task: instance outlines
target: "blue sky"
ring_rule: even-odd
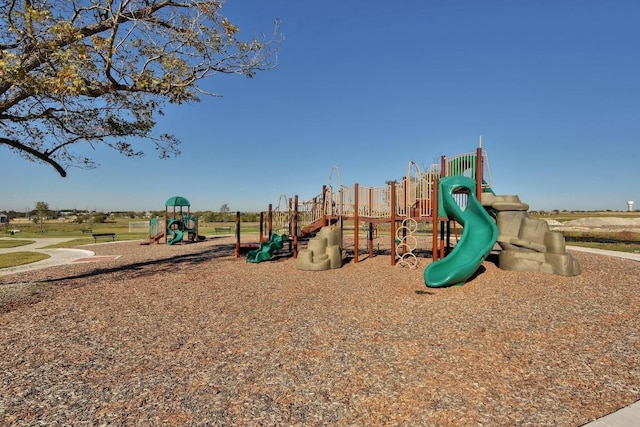
[[[68,177],[62,179],[50,166],[29,163],[0,147],[0,163],[5,179],[0,210],[34,208],[36,201],[46,201],[52,209],[163,210],[166,199],[179,194],[191,200],[191,210],[217,210],[225,203],[233,211],[265,211],[269,203],[277,205],[281,195],[305,200],[320,193],[334,165],[338,167],[343,185],[380,186],[405,174],[410,160],[427,167],[441,156],[475,151],[480,134],[488,157],[496,194],[516,194],[533,209],[625,210],[628,199],[640,204],[640,5],[639,1],[549,0],[528,1],[486,0],[328,1],[272,0],[228,0],[223,10],[247,38],[258,32],[270,33],[276,17],[286,38],[279,54],[279,67],[250,79],[237,76],[215,76],[203,85],[223,97],[205,98],[199,103],[168,108],[156,130],[176,134],[182,141],[180,158],[158,160],[151,151],[144,159],[128,159],[100,148],[94,154],[102,166],[93,170],[70,169]]]

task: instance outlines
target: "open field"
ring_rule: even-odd
[[[640,253],[640,215],[636,212],[615,212],[619,216],[611,217],[609,212],[569,213],[556,213],[532,214],[532,218],[545,219],[553,230],[558,230],[564,234],[569,244],[600,249],[636,253]],[[13,220],[10,226],[5,226],[4,230],[6,238],[0,242],[0,247],[15,247],[40,237],[63,238],[59,243],[47,247],[52,248],[71,248],[75,246],[93,243],[92,233],[114,233],[118,241],[129,240],[138,241],[148,239],[148,230],[144,228],[132,228],[130,218],[121,218],[107,221],[103,223],[77,223],[73,221],[55,220],[48,221],[43,226],[23,219]],[[236,222],[199,222],[199,235],[218,237],[235,233]],[[30,263],[42,259],[42,253],[32,252],[21,254],[0,254],[0,266],[7,267]],[[390,237],[390,224],[376,224],[374,234],[374,247],[379,247],[381,242],[388,244]],[[242,238],[256,238],[259,228],[258,222],[241,222]],[[428,241],[431,233],[431,223],[418,223],[417,237]],[[353,224],[347,220],[344,225],[344,236],[353,236]],[[366,245],[367,228],[364,223],[360,231],[361,248]],[[454,240],[463,231],[455,222],[451,228]],[[418,250],[425,254],[429,249],[421,246]],[[282,229],[275,229],[276,233],[287,232]]]
[[[567,236],[573,238],[571,244],[582,245],[604,249],[634,252],[640,249],[640,212],[560,212],[556,213],[532,214],[531,219],[545,219],[551,223],[566,224],[578,220],[585,221],[584,227],[573,227],[551,226]],[[74,237],[73,241],[61,244],[57,247],[71,247],[77,245],[95,243],[90,233],[85,233],[81,231],[89,229],[97,233],[116,233],[118,240],[140,240],[148,237],[148,231],[144,229],[138,229],[132,233],[129,229],[129,222],[141,220],[137,219],[119,218],[103,223],[88,223],[80,224],[72,222],[51,221],[44,224],[44,233],[40,232],[40,225],[24,220],[17,220],[0,230],[0,236],[12,236],[9,232],[12,228],[21,230],[13,236],[17,239],[27,239],[31,237]],[[229,228],[233,234],[235,227],[235,221],[221,222],[199,222],[199,234],[207,236],[220,235],[220,228]],[[257,235],[260,225],[256,222],[241,222],[242,235]],[[389,224],[380,224],[377,232],[379,236],[389,236]],[[430,231],[430,223],[420,227],[420,234],[427,235]],[[613,217],[617,225],[598,226],[599,221],[610,221]],[[347,224],[347,228],[353,228],[351,224]],[[599,239],[588,239],[593,236]],[[361,236],[366,236],[363,230]],[[620,226],[626,222],[627,226]]]
[[[132,240],[143,239],[148,236],[148,229],[139,229],[129,230],[129,223],[143,221],[119,218],[102,223],[87,223],[79,224],[74,222],[54,220],[44,223],[44,232],[40,232],[40,225],[30,221],[20,220],[15,220],[6,227],[0,228],[0,235],[11,236],[22,239],[30,237],[74,237],[76,240],[74,244],[93,243],[92,232],[99,233],[116,233],[118,240]],[[235,228],[235,222],[220,222],[212,223],[200,222],[199,227],[200,233],[205,235],[216,234],[215,228],[228,227]],[[247,229],[247,231],[254,232],[258,232],[258,223],[243,223],[242,227]],[[11,235],[10,230],[19,230],[19,232]]]
[[[640,316],[640,262],[575,252],[584,273],[576,277],[502,271],[490,260],[484,263],[479,274],[463,287],[427,290],[423,283],[424,258],[419,269],[391,268],[389,256],[380,256],[326,272],[297,271],[294,260],[286,257],[254,265],[233,256],[233,238],[220,238],[183,246],[154,245],[120,242],[85,246],[100,256],[121,256],[2,277],[1,283],[0,376],[0,422],[4,425],[62,424],[77,425],[419,425],[449,426],[470,425],[578,426],[640,399],[640,335],[636,324]]]

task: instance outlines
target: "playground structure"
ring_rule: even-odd
[[[149,239],[142,244],[158,243],[162,240],[169,245],[179,244],[185,242],[194,242],[201,239],[198,233],[198,220],[195,215],[191,215],[190,208],[190,203],[186,198],[179,196],[175,196],[168,199],[165,205],[165,211],[164,222],[155,217],[150,220],[149,229]],[[173,208],[171,214],[169,208]],[[186,208],[186,213],[183,209]]]
[[[344,186],[340,181],[336,187],[330,182],[335,171],[339,177],[337,168],[332,168],[328,185],[324,185],[320,194],[306,201],[300,201],[298,196],[288,200],[286,209],[269,207],[267,214],[261,214],[260,241],[264,240],[263,231],[268,230],[267,239],[277,229],[285,230],[293,245],[293,256],[298,258],[298,241],[315,235],[324,227],[335,225],[342,230],[353,229],[353,263],[359,263],[361,238],[365,237],[369,258],[374,256],[374,237],[379,226],[388,226],[391,249],[391,265],[417,267],[418,259],[413,253],[417,246],[419,228],[431,230],[430,249],[433,261],[425,271],[425,285],[432,287],[448,286],[462,284],[472,276],[491,251],[499,251],[499,267],[507,270],[543,272],[569,276],[581,274],[579,264],[566,251],[563,234],[550,231],[545,220],[533,220],[528,217],[528,205],[521,202],[517,196],[498,196],[493,192],[487,154],[483,149],[481,140],[475,152],[456,155],[451,157],[442,156],[439,164],[434,164],[424,173],[415,162],[411,161],[405,177],[399,182],[393,181],[382,187]],[[463,226],[462,235],[452,250],[452,224]]]

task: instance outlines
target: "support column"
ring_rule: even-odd
[[[326,198],[327,186],[323,184],[322,191],[322,211],[321,215],[322,221],[322,225],[324,226],[328,225],[327,213],[326,210],[327,202]]]
[[[482,137],[480,137],[479,146],[476,151],[476,168],[475,172],[476,188],[476,197],[480,202],[483,191],[483,160],[482,141]]]
[[[394,266],[396,265],[396,224],[397,220],[396,205],[396,182],[392,181],[390,184],[390,202],[389,200],[390,208],[390,229],[391,237],[390,235],[391,243],[391,265]]]
[[[269,204],[268,207],[268,217],[267,215],[268,229],[267,240],[270,240],[273,232],[273,209],[272,204]]]
[[[432,257],[433,261],[438,260],[438,221],[439,217],[438,200],[439,178],[435,177],[433,185],[432,194],[432,246]]]
[[[359,184],[355,182],[354,187],[354,214],[353,218],[354,224],[354,264],[359,262],[359,250],[358,246],[359,242],[359,237],[358,233],[359,225]]]
[[[294,198],[293,224],[293,243],[294,241],[293,255],[294,259],[297,259],[298,253],[298,225],[299,227],[298,220],[299,211],[298,200],[298,194]]]
[[[240,223],[240,213],[238,210],[236,213],[236,231],[235,229],[236,239],[235,256],[238,257],[240,256],[240,244],[241,238]],[[261,225],[262,223],[262,218],[260,218],[261,220]]]
[[[369,221],[368,226],[369,224],[367,233],[368,243],[369,259],[373,258],[373,223]],[[373,217],[373,188],[369,188],[369,218]]]

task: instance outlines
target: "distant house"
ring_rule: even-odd
[[[7,224],[9,223],[9,219],[7,215],[3,214],[0,214],[0,224]]]

